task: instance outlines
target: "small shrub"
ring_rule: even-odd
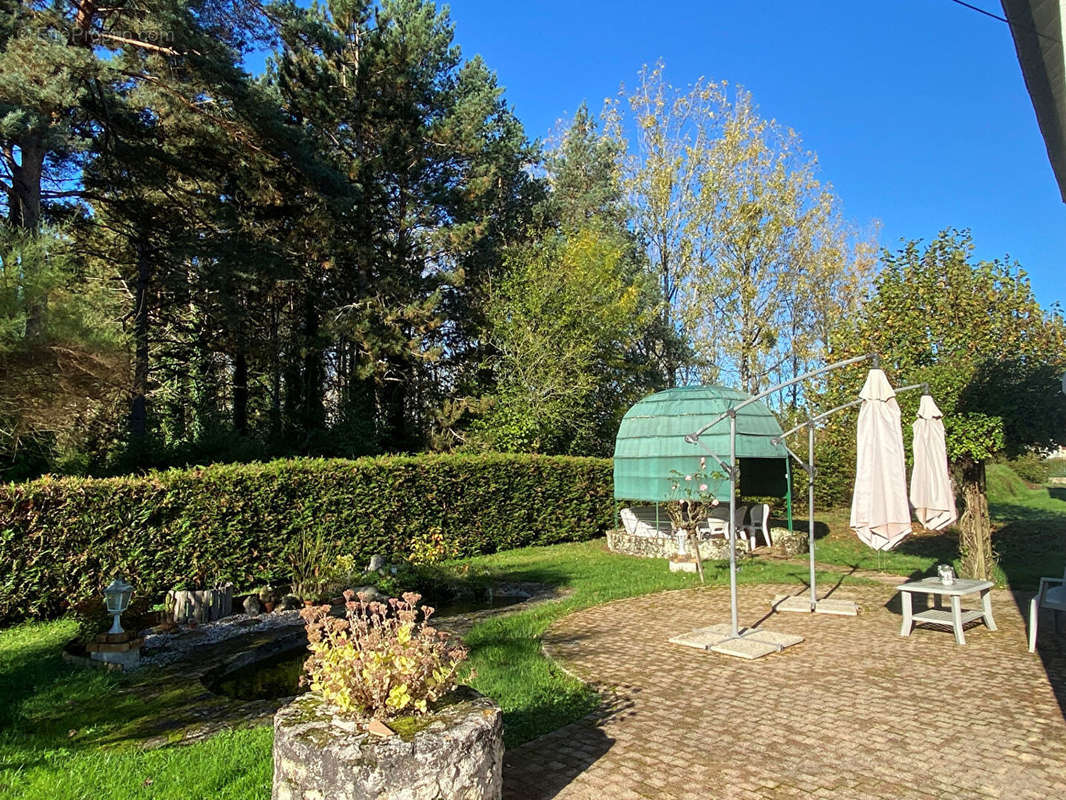
[[[1008,464],[1015,473],[1029,483],[1041,485],[1047,482],[1050,475],[1050,468],[1048,462],[1037,453],[1027,453],[1010,460]]]
[[[344,594],[346,602],[346,620],[332,617],[329,605],[306,608],[300,612],[306,623],[311,654],[305,663],[304,682],[327,703],[343,714],[356,717],[388,718],[402,715],[425,714],[431,705],[457,685],[456,671],[468,653],[462,646],[451,642],[448,636],[427,624],[434,609],[418,605],[420,594],[405,593],[402,599],[390,598],[388,603],[365,602],[348,589]]]
[[[1046,462],[1048,473],[1048,477],[1066,477],[1066,458],[1051,458],[1046,460]]]
[[[407,559],[413,564],[434,564],[458,557],[459,553],[455,542],[450,541],[438,527],[423,534],[413,537],[410,544],[410,552]]]

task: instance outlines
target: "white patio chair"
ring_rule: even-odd
[[[1061,612],[1066,611],[1066,570],[1064,570],[1063,577],[1059,578],[1041,577],[1038,594],[1030,601],[1029,618],[1029,652],[1035,652],[1040,608],[1047,608],[1054,611],[1055,627],[1057,633],[1060,629],[1060,618]]]
[[[768,546],[772,546],[772,542],[770,537],[768,524],[770,509],[769,504],[759,504],[752,507],[749,523],[743,526],[743,535],[746,541],[748,541],[750,549],[757,544],[756,534],[761,533],[763,539]]]

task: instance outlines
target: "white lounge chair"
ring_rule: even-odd
[[[1030,601],[1029,618],[1029,652],[1035,652],[1036,644],[1039,612],[1041,608],[1047,608],[1054,611],[1056,633],[1060,628],[1060,618],[1061,612],[1066,611],[1066,570],[1064,570],[1063,577],[1059,578],[1041,577],[1038,594]]]
[[[669,516],[664,509],[659,509],[657,521],[656,516],[656,510],[654,506],[634,506],[620,510],[620,518],[626,532],[632,535],[652,537],[667,537],[673,535],[673,528]]]

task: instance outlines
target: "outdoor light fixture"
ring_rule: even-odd
[[[112,627],[107,633],[112,634],[120,634],[124,632],[120,624],[120,615],[128,608],[132,595],[133,587],[120,577],[116,577],[104,590],[105,606],[108,613],[114,616]]]

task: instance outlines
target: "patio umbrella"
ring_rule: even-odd
[[[954,496],[950,482],[945,442],[945,431],[941,412],[930,395],[924,394],[921,399],[917,417],[913,424],[913,450],[914,462],[911,478],[910,501],[918,519],[926,529],[940,530],[952,524],[957,518]]]
[[[857,463],[850,525],[861,540],[875,550],[888,550],[896,546],[911,530],[900,410],[895,399],[895,393],[881,369],[871,369],[860,393],[861,403],[857,428]]]

